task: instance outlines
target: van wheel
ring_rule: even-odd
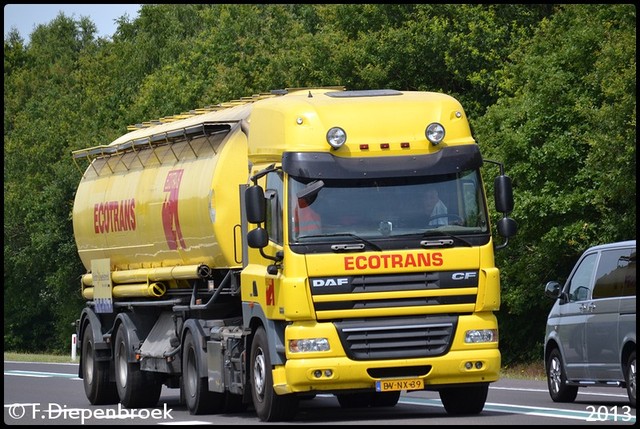
[[[577,396],[578,390],[578,386],[571,386],[567,385],[567,380],[561,355],[558,349],[553,349],[550,354],[546,364],[546,370],[548,389],[551,399],[555,402],[569,403],[574,401]]]
[[[481,413],[484,407],[488,393],[488,384],[465,387],[439,389],[440,398],[448,414],[453,415],[472,415]]]
[[[627,364],[625,368],[625,375],[626,387],[631,407],[636,408],[636,353],[634,350],[629,357]]]
[[[250,359],[250,370],[251,392],[254,406],[256,413],[261,421],[267,422],[289,420],[295,416],[298,408],[298,398],[292,394],[286,395],[277,395],[273,388],[272,366],[269,353],[267,337],[264,328],[258,328],[252,341]]]
[[[109,361],[99,361],[96,359],[95,342],[91,325],[87,325],[84,330],[82,342],[81,353],[84,390],[89,401],[93,405],[101,405],[114,404],[118,403],[118,397],[116,385],[113,381],[110,381],[109,368]]]

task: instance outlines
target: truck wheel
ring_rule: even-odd
[[[182,369],[184,397],[187,407],[192,415],[218,413],[224,412],[225,403],[225,393],[213,392],[208,390],[208,382],[207,377],[200,377],[200,370],[197,356],[199,352],[198,347],[191,331],[188,331],[185,337],[183,352]]]
[[[139,362],[128,362],[128,351],[133,347],[129,343],[125,326],[121,323],[116,333],[115,352],[115,371],[117,391],[122,405],[128,408],[139,408],[156,407],[161,393],[162,385],[159,381],[157,375],[146,371],[141,371]]]
[[[558,349],[553,349],[550,354],[546,364],[546,370],[548,390],[551,398],[554,402],[569,403],[574,401],[577,396],[578,390],[578,386],[568,386],[561,355]]]
[[[625,369],[625,375],[626,387],[631,407],[636,408],[636,353],[634,350],[631,354],[627,362]]]
[[[84,330],[82,342],[81,354],[83,373],[83,382],[86,395],[92,405],[97,405],[116,404],[118,401],[118,397],[115,383],[109,380],[109,361],[97,361],[95,354],[95,343],[91,326],[87,325]]]
[[[488,384],[483,385],[440,389],[439,394],[444,407],[448,414],[453,415],[471,415],[481,413],[485,404],[488,392]]]
[[[258,416],[261,421],[280,421],[289,420],[295,416],[298,406],[298,398],[292,395],[277,395],[273,388],[273,384],[272,367],[269,353],[267,337],[263,327],[258,328],[252,341],[250,359],[250,368],[251,390],[254,407]]]

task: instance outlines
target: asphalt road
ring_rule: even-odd
[[[491,385],[485,408],[480,415],[468,417],[451,417],[446,414],[437,393],[425,391],[404,393],[394,408],[342,409],[334,396],[318,394],[315,399],[302,401],[295,420],[282,424],[298,425],[489,425],[636,425],[636,410],[629,407],[625,389],[618,388],[582,388],[573,404],[557,404],[550,400],[545,381],[503,379]],[[178,389],[164,389],[157,407],[152,409],[125,409],[118,405],[92,406],[87,402],[81,380],[77,378],[77,365],[4,361],[4,425],[175,425],[242,425],[271,424],[260,422],[251,409],[241,413],[220,415],[190,415],[185,406],[180,404]]]

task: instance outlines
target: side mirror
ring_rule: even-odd
[[[561,292],[561,287],[559,283],[555,281],[550,281],[546,284],[544,292],[546,296],[553,299],[557,299],[560,296]]]
[[[513,196],[512,183],[510,177],[505,175],[501,175],[496,177],[494,181],[495,197],[495,206],[497,211],[504,213],[509,213],[513,210],[514,204]]]
[[[516,235],[517,231],[517,225],[516,221],[508,217],[504,217],[498,221],[497,226],[498,233],[502,236],[508,238]]]
[[[248,247],[261,249],[267,246],[269,242],[268,234],[266,230],[263,228],[258,227],[258,228],[252,230],[248,232],[247,239]]]
[[[249,223],[257,224],[265,222],[266,217],[266,202],[264,192],[260,186],[255,185],[248,187],[245,191],[245,202],[247,219]]]

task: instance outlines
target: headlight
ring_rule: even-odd
[[[318,352],[329,351],[330,349],[329,343],[327,338],[313,338],[311,339],[303,339],[289,340],[289,350],[291,353],[314,352]]]
[[[346,141],[346,132],[342,128],[338,127],[332,127],[327,133],[326,137],[327,141],[333,149],[337,149],[341,147]]]
[[[437,123],[432,123],[427,126],[425,131],[425,135],[428,140],[434,145],[439,145],[444,138],[445,134],[445,129],[441,124]]]
[[[465,332],[465,343],[479,343],[498,342],[498,331],[495,329],[484,329],[480,330],[470,330]]]

